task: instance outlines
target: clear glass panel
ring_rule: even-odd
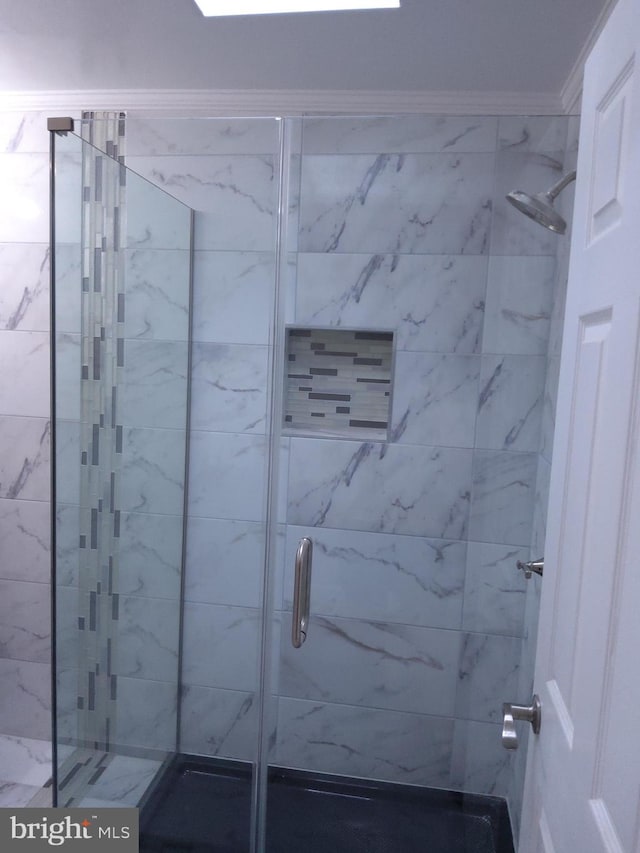
[[[79,137],[71,134],[55,139],[55,374],[56,554],[57,796],[59,805],[94,803],[136,805],[166,757],[175,751],[178,713],[184,509],[187,448],[191,251],[191,210]],[[95,136],[108,151],[118,145],[119,122],[103,122]]]

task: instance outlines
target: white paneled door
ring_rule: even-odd
[[[637,853],[640,847],[640,389],[640,1],[619,0],[586,65],[568,297],[565,323],[535,687],[543,703],[541,735],[531,739],[520,849],[522,853]]]

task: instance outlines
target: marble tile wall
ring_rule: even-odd
[[[24,807],[29,805],[32,800],[50,779],[51,767],[51,741],[0,734],[0,807]]]
[[[503,197],[510,188],[547,186],[562,173],[567,121],[554,119],[414,118],[407,119],[310,119],[303,121],[299,187],[297,249],[290,264],[295,285],[287,307],[288,321],[305,326],[394,329],[397,342],[392,417],[388,444],[293,436],[290,447],[276,763],[503,795],[509,794],[513,759],[500,745],[501,701],[518,693],[527,601],[525,585],[514,564],[530,554],[545,395],[547,351],[554,300],[557,242],[508,206]],[[312,615],[308,642],[297,652],[289,642],[293,554],[300,536],[315,539]]]
[[[2,188],[0,227],[0,462],[0,733],[12,738],[50,739],[50,729],[49,482],[49,328],[48,137],[45,114],[5,112],[0,113],[0,177]]]
[[[511,758],[499,745],[499,708],[504,699],[518,695],[522,649],[530,606],[525,585],[512,567],[531,547],[533,518],[545,501],[535,495],[549,430],[552,381],[545,381],[549,335],[554,340],[555,235],[552,240],[502,201],[506,189],[546,187],[560,174],[565,153],[565,120],[411,117],[400,119],[305,119],[291,202],[291,283],[286,322],[350,328],[394,328],[398,345],[390,443],[293,437],[283,440],[281,557],[276,568],[276,653],[281,648],[274,761],[316,769],[506,795],[511,787]],[[129,166],[197,209],[195,239],[193,386],[190,503],[187,550],[182,746],[190,751],[249,759],[254,747],[265,480],[266,381],[273,292],[277,123],[268,121],[131,121],[128,128]],[[2,581],[33,585],[46,560],[46,497],[46,415],[30,411],[35,393],[0,414],[12,451],[0,456],[0,531],[15,554],[30,546],[29,568],[2,569]],[[131,544],[121,571],[132,626],[141,589],[161,603],[150,617],[163,625],[165,590],[149,567],[150,558],[177,570],[165,530],[151,522],[169,511],[172,490],[161,491],[142,460],[140,487],[127,496],[131,509],[121,521]],[[0,238],[0,253],[25,283],[9,302],[0,294],[0,342],[5,334],[46,333],[46,213],[34,213],[20,240],[15,217]],[[185,306],[175,306],[161,280],[171,281],[174,260],[141,230],[128,260],[141,308],[127,313],[128,337],[152,353],[156,337],[179,344]],[[3,684],[16,686],[0,699],[0,721],[12,735],[42,736],[36,726],[46,724],[46,664],[7,656],[1,659]],[[139,707],[164,709],[153,734],[163,746],[172,725],[165,684],[153,666],[141,680],[137,652],[122,670],[121,714],[129,720],[132,741],[149,724]],[[297,654],[288,643],[292,554],[302,534],[315,540],[311,641]],[[46,156],[26,150],[11,180],[24,176],[46,198]],[[126,441],[133,470],[152,437],[161,442],[162,431],[143,421],[128,426]],[[5,157],[20,154],[32,134],[30,122],[3,135]],[[32,697],[34,730],[25,731],[16,695]],[[70,536],[63,563],[71,578],[75,569]],[[15,442],[31,442],[23,466]],[[19,352],[37,352],[36,337]],[[77,305],[67,305],[71,330]],[[165,246],[176,231],[166,222]],[[153,279],[156,299],[144,300]]]

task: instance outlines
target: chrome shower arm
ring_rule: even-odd
[[[576,171],[574,170],[569,172],[565,175],[545,193],[545,195],[551,203],[567,185],[576,179]]]

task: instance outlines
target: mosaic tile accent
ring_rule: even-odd
[[[389,418],[392,383],[393,332],[384,331],[289,328],[287,332],[287,370],[285,414],[285,428],[289,429],[360,437],[364,434],[379,438],[386,438]]]
[[[84,113],[81,134],[93,147],[83,146],[82,320],[80,537],[79,541],[78,628],[78,743],[93,749],[109,749],[116,725],[117,676],[111,671],[117,648],[118,597],[116,593],[119,558],[119,515],[118,500],[122,459],[118,410],[118,375],[124,363],[123,346],[125,307],[121,225],[124,221],[126,182],[123,153],[125,129],[123,113]]]

